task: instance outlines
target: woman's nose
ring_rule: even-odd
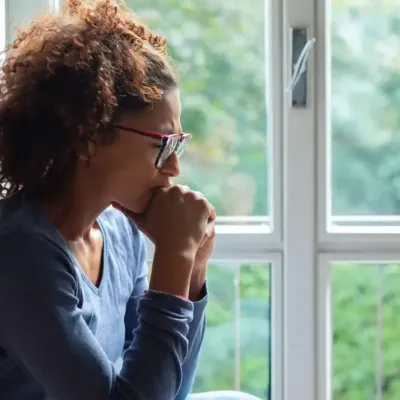
[[[180,164],[179,159],[176,153],[174,151],[171,155],[160,169],[160,172],[167,175],[171,177],[178,177],[180,174]]]

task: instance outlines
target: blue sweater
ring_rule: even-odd
[[[7,400],[110,400],[124,399],[137,400],[185,400],[192,387],[204,330],[204,312],[208,296],[195,303],[168,294],[145,292],[148,287],[145,244],[143,236],[123,214],[111,208],[106,210],[98,219],[104,238],[103,261],[103,274],[99,287],[94,286],[84,273],[74,255],[59,232],[34,201],[22,192],[0,201],[0,400]],[[114,364],[120,357],[124,359],[119,373]]]

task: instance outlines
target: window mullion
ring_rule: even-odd
[[[283,157],[284,172],[283,176],[284,188],[284,327],[285,331],[284,346],[284,400],[316,400],[316,377],[315,293],[316,286],[315,269],[316,182],[315,171],[316,162],[315,133],[315,114],[313,90],[313,52],[308,62],[308,106],[304,108],[291,108],[286,97],[284,105],[284,134]],[[285,0],[284,5],[284,21],[282,34],[285,39],[284,50],[285,87],[289,83],[291,76],[290,54],[291,50],[289,33],[291,28],[307,28],[311,39],[314,34],[314,2],[310,0]]]

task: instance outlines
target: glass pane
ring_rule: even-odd
[[[202,192],[214,203],[219,216],[267,216],[269,208],[267,192],[268,164],[266,132],[267,128],[266,91],[265,17],[265,0],[242,0],[238,1],[192,0],[128,0],[141,19],[160,34],[167,36],[169,41],[169,53],[178,65],[182,81],[182,124],[185,131],[193,133],[193,140],[182,160],[182,174],[181,181]]]
[[[333,376],[332,387],[334,400],[350,399],[355,400],[398,400],[400,391],[400,265],[370,265],[336,264],[332,269],[333,358]]]
[[[6,44],[6,22],[5,5],[4,0],[0,0],[0,52],[2,52]],[[0,53],[0,64],[4,56]]]
[[[4,29],[5,39],[9,42],[15,39],[17,29],[24,26],[34,19],[43,12],[47,12],[51,7],[51,1],[45,0],[32,0],[28,1],[22,0],[14,0],[10,1],[4,0],[0,0],[0,17],[2,17],[2,13],[7,13],[7,24],[3,24],[2,20],[0,24],[0,30]]]
[[[399,161],[400,147],[400,63],[399,50],[400,44],[400,10],[398,1],[388,0],[331,0],[331,80],[330,104],[332,132],[332,212],[334,216],[343,215],[347,216],[352,215],[379,216],[400,214],[400,165]]]
[[[264,264],[251,264],[239,265],[231,264],[213,264],[209,266],[208,279],[210,298],[207,314],[207,328],[200,362],[193,392],[201,392],[219,390],[239,390],[256,396],[264,400],[270,400],[270,267]]]

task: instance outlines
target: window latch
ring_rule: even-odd
[[[291,96],[291,107],[296,108],[305,108],[308,104],[308,78],[307,74],[308,60],[312,49],[316,40],[315,38],[308,39],[308,28],[290,28],[291,50],[291,80],[286,90]]]

